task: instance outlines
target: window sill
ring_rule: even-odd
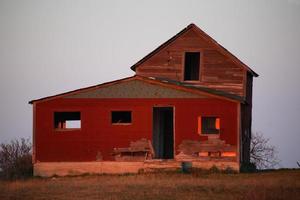
[[[198,134],[201,136],[205,136],[209,138],[210,139],[216,139],[220,138],[220,133],[211,134],[203,133]]]
[[[202,81],[198,80],[183,80],[184,83],[200,83]]]
[[[53,129],[58,132],[62,132],[75,131],[79,131],[82,129],[80,128],[68,128],[64,129]]]
[[[128,125],[132,125],[132,123],[112,123],[111,125],[115,126],[116,125],[123,125],[127,126]]]

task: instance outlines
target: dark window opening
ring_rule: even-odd
[[[111,120],[112,124],[128,124],[132,122],[131,111],[112,111],[111,114]]]
[[[199,80],[200,61],[200,52],[186,52],[185,55],[184,75],[184,80]]]
[[[198,117],[198,133],[203,134],[219,134],[220,132],[220,118],[216,117]]]
[[[80,112],[54,112],[54,128],[57,129],[80,129],[81,127],[81,119]]]

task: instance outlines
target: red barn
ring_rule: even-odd
[[[135,76],[65,93],[30,101],[33,106],[33,152],[34,174],[42,176],[61,175],[87,173],[114,173],[137,172],[141,170],[151,170],[159,168],[179,168],[183,162],[187,162],[194,167],[205,168],[216,166],[222,169],[230,168],[238,171],[242,163],[249,163],[249,153],[251,133],[252,95],[252,80],[257,74],[195,25],[191,24],[135,64],[130,68],[136,72]]]

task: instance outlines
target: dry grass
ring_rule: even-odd
[[[300,170],[280,170],[282,171],[265,172],[250,174],[209,174],[201,173],[183,174],[174,172],[130,175],[111,175],[91,176],[38,179],[39,178],[21,181],[0,182],[0,199],[59,199],[130,199],[128,200],[137,199],[199,199],[203,200],[208,199],[224,199],[228,200],[233,199],[257,200],[272,199],[300,199]]]

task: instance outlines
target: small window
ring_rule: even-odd
[[[81,127],[81,121],[80,112],[54,112],[54,128],[57,129],[67,130],[68,129],[80,129]]]
[[[111,114],[111,123],[114,124],[130,124],[132,122],[131,111],[112,111]]]
[[[184,75],[184,80],[199,80],[200,61],[200,52],[186,52],[185,55]]]
[[[216,117],[198,117],[198,133],[201,134],[219,134],[220,132],[220,118]]]

